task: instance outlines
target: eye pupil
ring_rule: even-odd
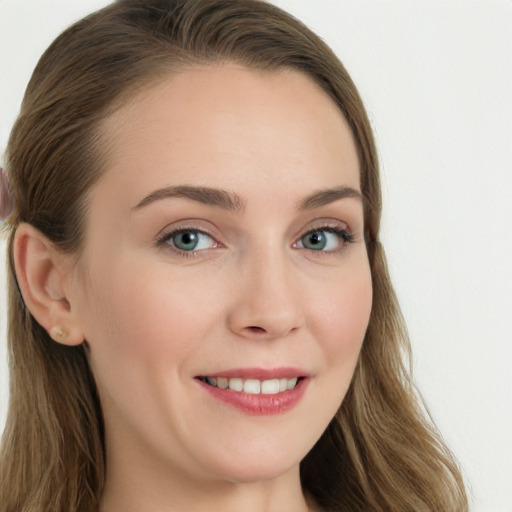
[[[184,250],[191,250],[195,249],[198,243],[199,239],[198,234],[194,232],[190,231],[184,231],[174,236],[173,241],[174,245],[178,248]]]
[[[304,237],[303,242],[304,247],[310,249],[323,250],[325,247],[327,242],[326,238],[325,233],[320,231],[310,233]]]

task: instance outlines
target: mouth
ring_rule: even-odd
[[[282,414],[290,411],[301,401],[305,394],[312,377],[308,372],[296,367],[283,367],[276,368],[243,368],[224,370],[215,374],[205,374],[196,376],[195,379],[208,396],[238,410],[244,414],[260,416],[269,416]]]
[[[263,380],[252,378],[233,377],[229,378],[225,377],[220,377],[200,376],[196,378],[210,386],[224,390],[228,389],[239,393],[271,395],[282,393],[295,389],[301,380],[306,377],[299,376],[290,378],[278,378]]]

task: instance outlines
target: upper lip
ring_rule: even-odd
[[[305,377],[309,377],[310,373],[297,367],[289,367],[263,368],[258,367],[246,368],[240,368],[217,371],[215,371],[198,375],[198,377],[224,378],[235,378],[265,380],[284,378]]]

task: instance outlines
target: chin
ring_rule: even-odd
[[[225,475],[224,480],[234,484],[267,482],[284,477],[289,474],[294,474],[296,469],[298,472],[299,464],[289,466],[279,465],[264,465],[260,463],[257,463],[253,465],[247,465],[243,467],[231,468],[229,472],[224,473]]]
[[[217,476],[222,480],[233,483],[239,483],[262,482],[273,480],[288,474],[295,474],[299,469],[299,464],[306,452],[300,455],[278,450],[267,449],[265,450],[257,450],[257,453],[242,453],[235,451],[226,459],[224,455],[221,460],[213,461],[210,467]]]

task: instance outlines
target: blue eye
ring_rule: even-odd
[[[311,231],[302,236],[297,245],[298,247],[308,249],[308,250],[329,252],[330,251],[335,251],[342,248],[345,242],[352,242],[352,236],[346,231],[330,228],[328,229],[319,229]]]
[[[185,230],[181,230],[171,233],[165,237],[165,242],[169,243],[177,249],[183,251],[196,251],[203,250],[215,247],[216,244],[212,237],[205,233],[197,230],[187,229]]]

